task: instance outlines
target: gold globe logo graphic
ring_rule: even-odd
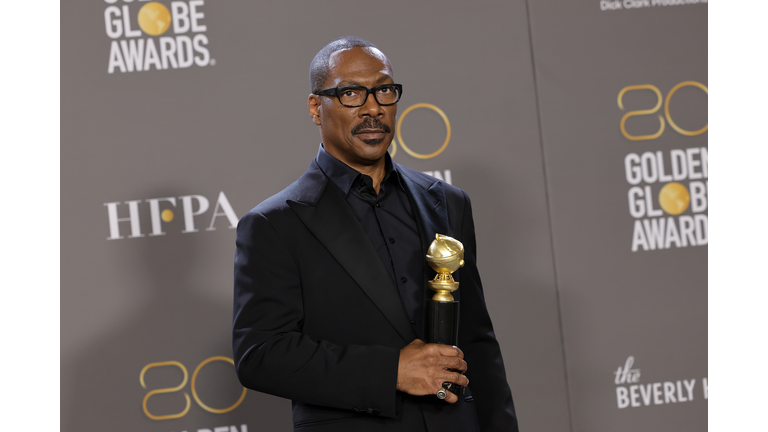
[[[420,159],[427,159],[434,158],[445,150],[451,138],[451,125],[445,113],[438,107],[432,104],[426,103],[418,103],[406,109],[400,116],[396,126],[396,133],[397,139],[393,139],[391,143],[391,149],[390,156],[394,157],[397,151],[397,142],[410,156]],[[407,147],[402,137],[401,132],[402,122],[407,114],[417,108],[427,108],[432,110],[439,114],[445,124],[446,130],[446,137],[441,147],[435,152],[428,154],[420,154]]]
[[[171,21],[171,15],[167,7],[160,3],[156,2],[151,2],[146,4],[139,10],[138,17],[138,23],[141,29],[147,34],[154,36],[161,35],[166,32],[170,25]]]
[[[172,221],[174,217],[174,213],[171,210],[167,209],[161,212],[161,218],[164,222],[168,222]]]
[[[671,215],[678,215],[684,212],[688,208],[690,201],[690,195],[687,189],[682,184],[675,182],[671,182],[662,187],[659,193],[659,201],[660,205],[665,212]]]

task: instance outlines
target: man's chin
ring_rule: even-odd
[[[372,146],[376,146],[380,144],[384,141],[384,138],[377,138],[375,139],[361,139],[361,141],[368,145]]]

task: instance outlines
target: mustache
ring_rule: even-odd
[[[362,131],[366,129],[370,129],[381,130],[387,133],[391,133],[391,128],[387,125],[382,122],[378,119],[374,118],[366,118],[363,122],[359,124],[352,129],[352,134],[358,134]]]

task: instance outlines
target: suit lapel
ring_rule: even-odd
[[[437,181],[433,183],[426,181],[423,177],[415,175],[411,170],[398,164],[398,170],[401,172],[403,180],[413,199],[412,204],[416,206],[418,215],[417,218],[422,237],[423,249],[425,253],[431,243],[435,238],[435,234],[452,235],[448,231],[448,220],[445,193],[441,182]]]
[[[398,165],[398,169],[402,175],[403,182],[408,190],[412,206],[417,210],[416,218],[422,241],[422,253],[424,257],[434,238],[436,233],[453,236],[453,233],[449,232],[445,193],[441,182],[436,181],[432,182],[423,176],[405,167]],[[433,293],[428,287],[427,281],[435,275],[435,271],[430,268],[425,257],[423,266],[425,281],[423,289],[422,305],[426,305]]]
[[[417,337],[403,307],[397,288],[393,283],[381,259],[358,221],[338,190],[320,173],[324,181],[315,183],[314,198],[320,195],[316,202],[304,202],[286,201],[306,226],[361,288],[407,343]],[[314,180],[319,180],[315,173]]]

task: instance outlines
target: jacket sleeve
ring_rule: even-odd
[[[302,286],[298,264],[277,231],[263,214],[251,210],[238,223],[234,272],[233,347],[236,370],[241,383],[247,388],[307,403],[396,418],[396,387],[399,350],[391,347],[334,344],[327,341],[313,340],[302,332],[303,311]]]
[[[482,285],[477,267],[476,252],[476,242],[471,204],[468,196],[462,191],[464,202],[461,229],[461,240],[465,248],[465,265],[460,270],[461,313],[460,317],[459,346],[465,354],[465,359],[468,365],[467,375],[482,431],[518,432],[517,419],[510,389],[508,385],[501,353],[486,306]]]

